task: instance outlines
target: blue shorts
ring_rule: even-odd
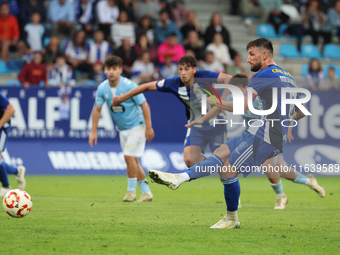
[[[9,133],[11,128],[8,123],[4,123],[6,124],[1,128],[0,129],[0,152],[4,151],[6,147],[7,138],[8,134]]]
[[[202,152],[204,149],[208,144],[211,151],[212,152],[213,152],[223,144],[227,141],[227,135],[225,125],[216,125],[216,127],[215,127],[210,130],[203,130],[194,126],[188,129],[186,137],[184,144],[184,147],[190,146],[190,145],[194,146],[198,146],[202,148]]]
[[[281,152],[278,149],[246,131],[241,135],[233,138],[226,142],[228,146],[230,151],[229,160],[230,164],[236,168],[240,173],[243,173],[244,177],[250,174],[253,166],[259,166],[264,163],[267,159],[271,158],[279,154]]]

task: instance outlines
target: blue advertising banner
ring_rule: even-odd
[[[24,164],[27,168],[27,174],[64,174],[125,174],[126,167],[119,143],[118,132],[110,115],[109,109],[105,106],[102,111],[98,132],[98,143],[92,150],[87,143],[92,123],[91,113],[94,105],[95,89],[91,88],[74,88],[67,96],[58,89],[31,88],[27,90],[22,88],[2,87],[0,91],[9,98],[10,102],[15,106],[16,112],[12,119],[12,128],[7,145],[7,150],[2,154],[5,161],[14,165]],[[293,129],[294,141],[286,145],[282,155],[287,164],[299,168],[306,165],[315,165],[340,166],[340,116],[339,91],[320,92],[312,92],[312,99],[306,106],[312,115],[305,118],[298,122],[298,126]],[[147,92],[145,94],[151,109],[153,125],[156,135],[153,142],[147,144],[145,153],[141,160],[141,165],[145,170],[154,169],[170,172],[180,172],[186,170],[183,158],[183,143],[186,132],[186,121],[185,108],[174,95],[157,92]],[[240,125],[235,125],[231,128],[228,122],[228,136],[233,137],[243,132],[244,128]],[[240,118],[228,114],[228,120]],[[326,174],[335,174],[340,172],[335,172]]]

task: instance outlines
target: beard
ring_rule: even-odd
[[[261,69],[262,65],[261,63],[257,63],[259,64],[255,64],[251,67],[251,71],[253,72],[257,72]]]

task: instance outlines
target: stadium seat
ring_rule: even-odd
[[[12,86],[21,87],[22,85],[18,79],[12,79],[7,82],[7,86]]]
[[[280,47],[280,55],[286,58],[300,58],[300,55],[297,48],[294,44],[288,43],[282,43]]]
[[[5,63],[0,59],[0,74],[8,74],[12,73],[12,71],[8,69]]]
[[[279,26],[278,36],[283,37],[285,36],[285,31],[288,27],[289,25],[286,23],[282,24]]]
[[[301,75],[302,77],[306,77],[308,72],[309,67],[309,63],[306,63],[302,65],[301,70]]]
[[[257,25],[257,29],[256,34],[259,36],[267,38],[271,38],[272,39],[277,38],[277,36],[274,27],[270,24],[262,23]]]
[[[26,63],[25,60],[21,59],[9,59],[7,63],[7,69],[11,71],[19,73],[23,67]]]
[[[313,59],[318,59],[322,58],[321,54],[318,47],[316,45],[312,44],[304,44],[303,46],[302,44],[302,49],[301,51],[302,57],[305,57]]]
[[[50,42],[50,37],[46,37],[45,39],[44,37],[43,46],[46,47],[47,47]]]
[[[329,58],[333,60],[340,60],[340,47],[338,45],[334,44],[328,44],[324,46],[324,56],[325,58]]]
[[[334,64],[326,64],[323,69],[325,79],[326,78],[328,78],[328,70],[331,66],[332,67],[335,69],[336,76],[339,77],[340,77],[340,67],[338,65]]]

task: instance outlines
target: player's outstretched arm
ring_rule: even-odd
[[[142,108],[145,121],[146,127],[145,135],[148,142],[151,142],[155,135],[154,131],[152,127],[151,114],[150,108],[147,102],[148,101],[144,101],[141,105],[141,109]]]
[[[96,143],[97,145],[97,129],[101,113],[101,111],[102,107],[97,105],[96,104],[94,110],[93,108],[92,119],[92,127],[90,136],[88,141],[91,148],[93,147],[93,141],[95,145]]]
[[[137,95],[146,91],[155,91],[157,90],[156,81],[151,82],[142,84],[135,88],[131,90],[125,94],[121,96],[114,96],[111,102],[112,106],[116,106],[125,101]]]
[[[298,111],[295,111],[292,117],[292,119],[297,121],[305,117],[306,116],[299,108]]]
[[[0,120],[0,128],[4,126],[5,122],[6,124],[14,114],[15,113],[15,109],[13,105],[10,103],[9,103],[5,110],[1,119]]]
[[[220,108],[215,106],[216,107],[213,107],[208,111],[206,115],[204,115],[200,118],[189,123],[184,126],[187,128],[189,128],[195,125],[200,125],[204,122],[217,116],[221,111],[221,109]]]
[[[215,102],[216,100],[216,106],[224,110],[231,112],[233,112],[233,101],[231,101],[221,100],[222,104],[220,103],[218,99],[214,96],[215,97],[215,101],[211,98],[212,97],[207,98],[207,103],[211,105],[215,105]],[[248,103],[247,96],[244,96],[244,112],[248,111]]]

